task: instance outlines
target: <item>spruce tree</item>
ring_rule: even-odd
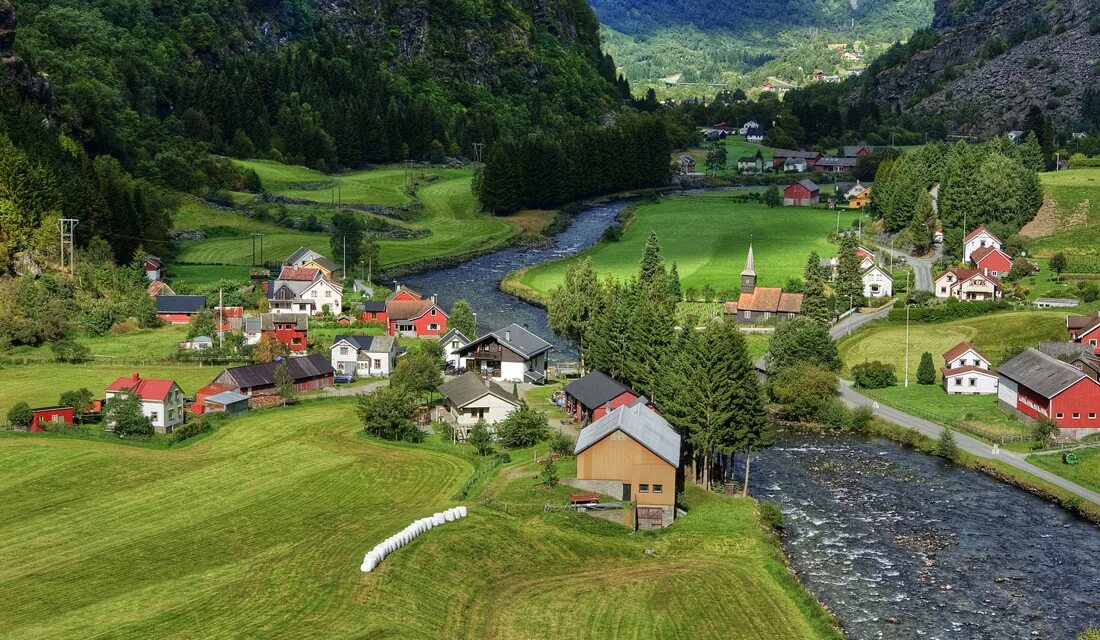
[[[929,250],[933,242],[933,237],[936,227],[936,216],[931,196],[928,191],[922,190],[918,198],[915,211],[908,227],[909,233],[915,253],[922,255]]]
[[[551,329],[574,345],[581,353],[583,361],[586,353],[585,337],[592,322],[597,318],[606,298],[605,293],[600,284],[590,258],[585,257],[566,268],[564,283],[552,291],[547,303],[548,323]]]
[[[639,285],[646,286],[650,285],[661,280],[665,273],[660,247],[657,237],[655,232],[651,230],[646,243],[642,259],[638,281]]]
[[[656,400],[662,391],[661,378],[664,374],[660,366],[674,336],[675,315],[671,312],[663,291],[655,287],[643,287],[639,285],[638,296],[629,316],[628,332],[626,344],[627,350],[625,362],[626,378],[635,389],[645,394],[652,400]]]
[[[835,283],[835,293],[838,307],[846,310],[863,305],[863,285],[860,264],[861,260],[858,255],[858,242],[854,233],[846,233],[841,239]]]
[[[935,384],[936,376],[932,354],[929,352],[923,352],[917,372],[917,383],[924,385],[930,385]]]
[[[634,303],[634,283],[624,284],[612,281],[605,283],[604,302],[600,312],[588,326],[584,338],[586,364],[592,368],[597,369],[614,378],[628,382],[626,359],[631,313]]]
[[[824,268],[816,251],[811,251],[807,261],[804,277],[802,315],[814,321],[824,324],[828,324],[830,317],[825,289]]]
[[[1036,172],[1043,172],[1046,168],[1046,161],[1043,155],[1043,151],[1035,132],[1029,132],[1024,143],[1017,148],[1016,152],[1018,157],[1024,166]]]
[[[674,260],[668,274],[668,295],[673,304],[679,303],[683,299],[683,295],[677,265]]]

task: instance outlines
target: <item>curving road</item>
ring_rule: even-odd
[[[932,271],[933,264],[942,256],[942,246],[937,244],[931,257],[926,258],[914,257],[903,251],[896,250],[874,243],[878,250],[894,258],[903,257],[913,268],[915,283],[912,290],[932,291],[934,286]]]

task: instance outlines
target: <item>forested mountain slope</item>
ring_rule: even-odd
[[[1036,106],[1060,124],[1076,124],[1082,128],[1100,126],[1100,4],[1096,0],[936,0],[933,29],[884,57],[870,71],[867,86],[872,97],[918,113],[947,115],[957,130],[983,136],[1018,128],[1030,109]]]
[[[611,52],[626,71],[631,82],[639,84],[670,76],[685,82],[726,82],[747,87],[772,73],[794,81],[820,67],[830,72],[838,63],[863,64],[858,60],[844,60],[839,53],[829,54],[827,43],[860,43],[862,49],[905,38],[914,30],[929,25],[932,15],[932,0],[745,0],[734,2],[719,0],[589,0],[605,28],[605,39]]]

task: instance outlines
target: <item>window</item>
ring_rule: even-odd
[[[454,340],[451,344],[451,349],[456,351],[459,347],[458,341]]]
[[[1072,413],[1072,419],[1080,419],[1080,413],[1076,412]]]
[[[312,294],[312,298],[318,298],[318,293],[317,291],[313,291]]]
[[[1091,420],[1097,419],[1096,418],[1096,414],[1095,412],[1091,412],[1088,414],[1088,418]]]
[[[300,345],[301,343],[301,338],[300,338],[294,337],[296,338],[292,338],[291,343],[294,345]]]
[[[638,485],[638,489],[639,493],[648,493],[649,491],[649,485],[644,483]]]
[[[947,288],[945,287],[940,287],[940,293],[945,293],[947,292]]]
[[[375,369],[380,369],[381,367],[381,359],[373,359],[373,365]]]
[[[430,312],[430,315],[434,317],[435,316],[437,315],[437,310],[434,308],[432,308]]]
[[[149,417],[152,422],[156,422],[158,419],[158,412],[156,411],[151,411]]]
[[[1060,419],[1064,418],[1064,414],[1061,412],[1056,413],[1056,419]]]
[[[969,386],[973,387],[976,386],[977,382],[976,378],[971,377],[973,378],[969,378]]]
[[[962,386],[962,379],[960,378],[955,378],[954,380],[955,386]]]
[[[332,297],[332,293],[331,290],[326,290],[325,295],[326,298],[330,298]]]
[[[439,329],[439,325],[435,323],[430,323],[428,326],[428,330],[433,331],[438,331]]]
[[[348,355],[348,348],[346,347],[341,347],[340,350],[340,355]]]
[[[1095,339],[1090,339],[1089,342],[1090,346],[1094,346],[1093,347],[1097,346],[1097,340]]]
[[[655,493],[662,493],[663,489],[663,485],[661,484],[654,484],[652,488],[654,494]]]

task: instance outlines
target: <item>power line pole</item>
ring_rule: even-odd
[[[485,143],[472,143],[473,151],[474,149],[475,160],[478,164],[482,164],[483,151],[485,147]]]
[[[75,227],[79,221],[78,219],[66,218],[58,220],[60,234],[61,250],[61,265],[62,269],[66,268],[66,246],[68,250],[68,268],[70,273],[75,273],[75,252],[74,247]]]
[[[265,234],[261,233],[252,233],[252,266],[256,266],[256,241],[259,237],[260,253],[260,263],[263,264],[263,238]]]
[[[343,277],[347,278],[346,277],[346,235],[343,235],[342,238],[343,256],[342,263],[342,269]]]
[[[224,348],[224,314],[223,291],[220,287],[219,290],[219,321],[218,326],[219,348]]]

